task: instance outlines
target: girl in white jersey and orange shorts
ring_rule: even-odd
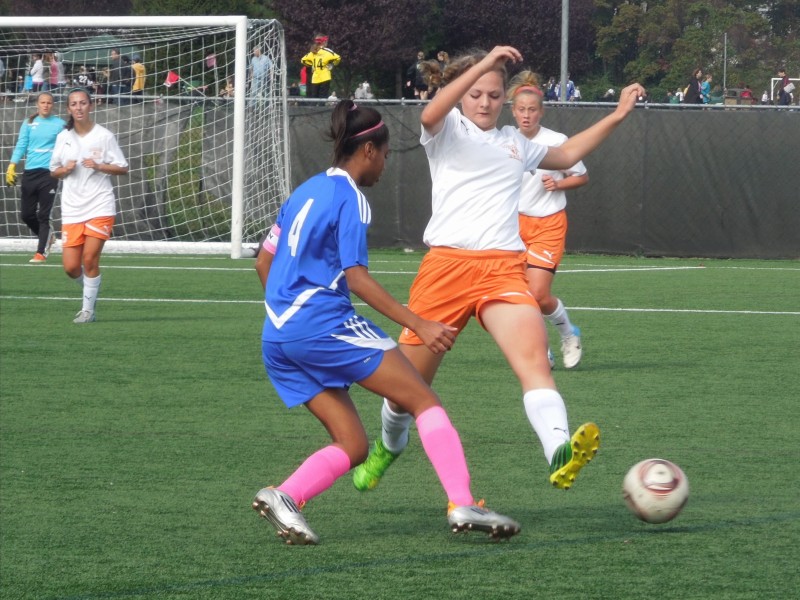
[[[50,165],[51,176],[63,180],[61,199],[63,266],[65,273],[83,287],[83,306],[73,320],[74,324],[95,322],[95,308],[101,281],[99,262],[104,245],[111,235],[116,213],[116,201],[111,177],[127,174],[128,164],[112,132],[91,120],[93,104],[90,93],[85,88],[76,88],[69,91],[67,103],[69,118],[66,129],[58,135]]]
[[[432,180],[432,215],[423,237],[430,250],[424,258],[410,292],[409,308],[420,316],[454,326],[460,331],[473,315],[497,342],[522,386],[524,407],[550,465],[550,482],[558,488],[569,489],[581,468],[594,456],[599,446],[599,430],[594,423],[583,424],[570,437],[565,404],[557,390],[549,366],[545,324],[535,298],[529,292],[523,257],[525,248],[519,233],[518,210],[523,173],[539,168],[568,169],[600,145],[633,109],[644,88],[635,83],[622,91],[615,112],[556,148],[533,143],[513,127],[495,128],[506,99],[506,61],[521,62],[521,53],[511,46],[498,46],[488,53],[477,53],[452,61],[444,73],[445,84],[421,114],[422,143],[428,157]],[[386,401],[382,410],[382,433],[366,462],[354,471],[354,485],[361,490],[374,488],[392,461],[406,447],[411,417]],[[400,338],[400,348],[428,383],[432,381],[444,355],[430,352],[411,331],[404,329]]]
[[[546,320],[556,327],[560,336],[563,364],[568,369],[576,367],[582,358],[582,344],[579,329],[572,324],[562,301],[551,293],[553,278],[564,254],[567,230],[566,191],[586,185],[589,179],[585,165],[580,161],[568,169],[560,170],[539,169],[524,174],[520,198],[519,215],[520,234],[526,247],[527,277],[530,291],[534,296]],[[526,69],[514,77],[507,94],[512,103],[512,112],[520,132],[529,140],[545,146],[559,146],[568,139],[566,135],[541,126],[540,120],[544,113],[544,96],[539,84],[538,75]]]

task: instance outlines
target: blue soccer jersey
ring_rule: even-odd
[[[371,221],[371,211],[366,198],[346,172],[332,167],[327,172],[316,175],[298,187],[281,207],[276,223],[281,232],[267,282],[265,294],[266,317],[262,335],[263,341],[284,342],[306,339],[329,332],[355,315],[344,270],[354,266],[368,267],[367,231]]]

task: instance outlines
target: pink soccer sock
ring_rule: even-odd
[[[449,500],[459,506],[474,504],[473,497],[470,490],[470,477],[459,435],[451,423],[444,409],[440,406],[435,406],[425,411],[417,417],[416,422],[419,436],[423,446],[444,488]]]
[[[347,454],[340,448],[332,444],[319,450],[307,458],[299,468],[277,488],[289,495],[298,504],[305,502],[331,487],[336,480],[350,470],[350,460]]]

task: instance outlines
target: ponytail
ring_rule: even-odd
[[[339,102],[334,109],[331,116],[331,126],[328,136],[334,143],[333,158],[333,164],[337,165],[354,154],[359,147],[368,142],[372,142],[377,146],[382,146],[388,142],[389,138],[388,128],[382,119],[380,113],[371,107],[359,106],[348,98]]]

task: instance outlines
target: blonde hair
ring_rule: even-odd
[[[456,79],[487,56],[488,51],[475,49],[477,50],[471,50],[464,54],[454,59],[446,65],[442,75],[443,86]],[[504,65],[495,69],[495,71],[501,74],[504,88],[508,85],[508,71]]]
[[[532,94],[537,97],[541,107],[544,98],[544,94],[541,88],[539,75],[532,71],[526,69],[514,76],[511,81],[507,92],[507,96],[512,99],[513,104],[517,96],[523,93]]]

